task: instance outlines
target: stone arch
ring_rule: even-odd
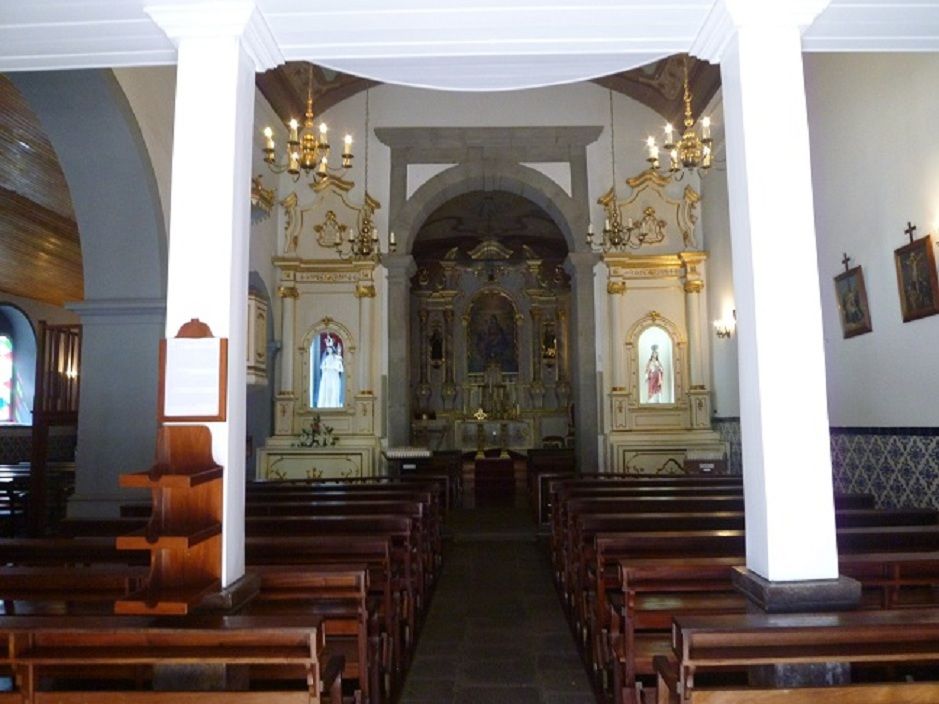
[[[436,175],[418,188],[397,213],[393,213],[390,229],[396,232],[403,252],[410,253],[419,228],[437,208],[457,196],[473,191],[503,191],[523,197],[541,207],[552,219],[564,235],[570,252],[581,249],[583,238],[575,236],[576,231],[585,231],[589,215],[586,205],[571,197],[554,181],[535,169],[515,162],[476,161],[459,164]]]
[[[56,151],[70,191],[81,241],[85,301],[67,306],[79,314],[83,326],[82,381],[76,460],[76,491],[69,505],[69,515],[95,517],[116,515],[126,495],[117,487],[120,473],[152,464],[156,432],[157,349],[164,332],[167,256],[166,231],[154,171],[139,128],[127,100],[111,70],[12,73],[10,77],[40,121]]]

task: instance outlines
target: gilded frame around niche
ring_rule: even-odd
[[[863,272],[860,265],[843,272],[834,278],[835,290],[844,340],[845,339],[871,332],[872,328],[871,318]]]

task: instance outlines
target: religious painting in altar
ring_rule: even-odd
[[[673,347],[672,338],[664,328],[654,325],[642,332],[638,341],[639,377],[639,396],[640,404],[670,404],[675,402]]]
[[[499,292],[491,291],[483,291],[475,299],[470,308],[466,329],[467,369],[470,374],[482,373],[496,365],[501,373],[519,373],[518,352],[515,308],[507,296]]]
[[[835,278],[835,288],[844,339],[871,332],[872,328],[871,319],[863,273],[861,266],[857,266],[846,270]]]
[[[311,393],[310,406],[316,408],[339,408],[344,406],[345,398],[345,372],[343,360],[343,342],[340,336],[331,331],[325,331],[314,337],[310,349],[311,368],[313,372],[313,382],[310,387]]]
[[[932,237],[928,235],[895,250],[895,261],[903,322],[907,322],[939,313],[939,285],[934,254],[932,250]]]

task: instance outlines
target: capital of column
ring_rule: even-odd
[[[409,279],[417,272],[417,267],[413,256],[407,254],[383,255],[382,262],[388,272],[388,280],[400,283],[400,281]]]
[[[211,2],[200,2],[182,5],[164,5],[156,4],[147,6],[143,9],[177,47],[185,39],[240,38],[242,45],[255,64],[256,71],[263,72],[286,61],[266,21],[253,0],[215,0]]]
[[[691,294],[696,294],[701,293],[704,289],[704,281],[700,279],[693,279],[685,282],[684,287],[684,292]]]
[[[277,295],[281,298],[290,298],[295,299],[299,297],[299,292],[296,287],[292,286],[279,286],[277,290]]]
[[[110,299],[88,299],[78,302],[66,303],[65,308],[78,314],[82,318],[82,323],[86,325],[98,322],[105,324],[117,324],[129,322],[162,322],[166,313],[166,304],[164,299],[147,299],[131,298]]]
[[[565,270],[568,274],[573,276],[579,273],[584,273],[591,272],[596,264],[600,261],[600,255],[592,252],[570,252],[563,265]]]
[[[625,281],[619,280],[610,280],[607,285],[607,291],[608,295],[621,295],[625,294],[627,287]]]
[[[820,13],[826,9],[831,0],[788,0],[784,2],[769,2],[765,0],[717,0],[701,27],[689,50],[690,54],[713,63],[720,61],[728,44],[741,27],[750,26],[775,27],[785,26],[798,27],[801,31],[810,25]]]

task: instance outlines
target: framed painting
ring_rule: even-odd
[[[835,277],[834,281],[843,335],[845,339],[873,331],[863,273],[861,265],[846,271]]]
[[[471,304],[466,331],[467,365],[469,374],[484,373],[487,368],[494,365],[503,373],[517,373],[519,367],[517,349],[516,312],[509,298],[501,293],[492,291],[482,291]]]
[[[895,250],[895,262],[897,274],[899,295],[903,321],[907,322],[939,313],[939,286],[931,236],[928,235]]]

